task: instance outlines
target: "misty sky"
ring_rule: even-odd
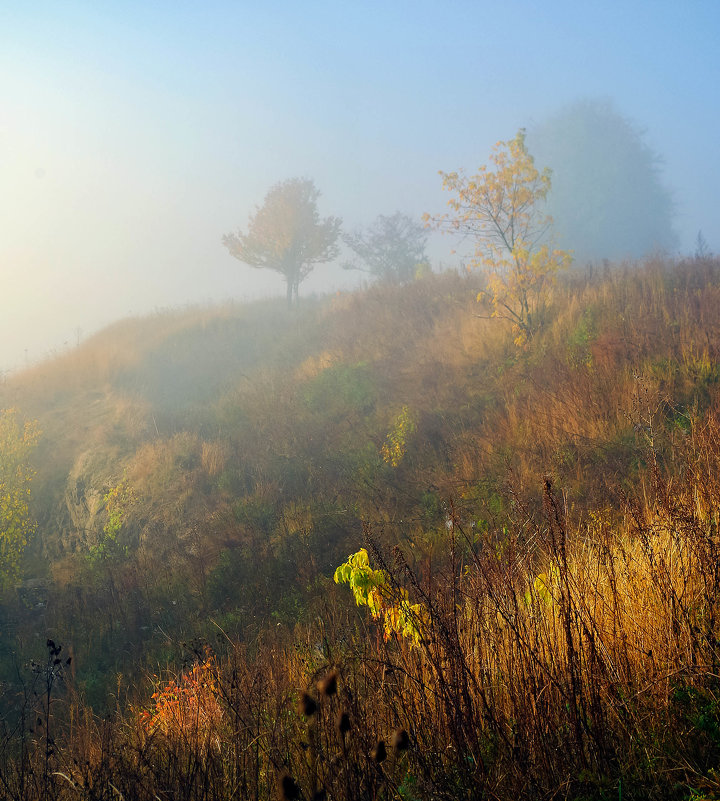
[[[675,191],[681,252],[692,252],[699,228],[713,251],[720,252],[720,2],[716,0],[553,0],[352,2],[129,0],[1,1],[0,6],[0,371],[36,361],[120,317],[187,304],[285,293],[281,275],[240,265],[221,245],[221,235],[242,226],[272,184],[293,176],[311,176],[322,193],[321,213],[341,216],[349,229],[369,223],[379,214],[441,212],[446,202],[437,172],[486,164],[492,144],[538,122],[579,98],[605,97],[646,132],[646,142],[664,158],[666,183]],[[360,275],[318,266],[300,295],[358,284]],[[442,239],[432,244],[433,263],[454,264],[449,241]]]

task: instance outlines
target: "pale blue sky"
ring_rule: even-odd
[[[0,272],[3,290],[0,323],[0,370],[37,359],[119,317],[182,304],[284,293],[282,278],[240,265],[219,244],[222,234],[246,224],[248,215],[273,183],[295,175],[312,177],[321,191],[321,213],[341,216],[350,228],[371,222],[377,214],[439,212],[445,205],[437,170],[473,169],[487,161],[492,144],[542,120],[578,98],[607,97],[645,132],[647,142],[665,159],[664,181],[675,191],[681,251],[690,253],[699,228],[713,250],[720,251],[720,58],[720,2],[695,0],[499,2],[223,2],[66,0],[51,2],[0,2]],[[358,276],[322,266],[302,288],[300,294],[358,283]],[[434,262],[454,263],[448,240],[432,242]]]

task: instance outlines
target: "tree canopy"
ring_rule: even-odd
[[[483,268],[487,276],[487,291],[479,293],[478,300],[488,295],[492,302],[494,316],[508,319],[512,322],[517,344],[522,344],[533,335],[539,322],[538,313],[545,289],[559,269],[570,265],[570,253],[550,249],[546,241],[553,219],[544,213],[544,202],[551,187],[550,170],[538,171],[526,147],[524,130],[520,130],[514,139],[496,144],[490,157],[491,167],[481,166],[475,175],[469,176],[462,172],[442,173],[443,187],[455,195],[447,202],[452,212],[434,220],[440,228],[473,238],[476,244],[472,265]]]
[[[343,265],[344,269],[355,269],[367,272],[384,281],[391,283],[405,283],[413,278],[419,265],[426,263],[425,245],[427,240],[427,232],[423,225],[399,211],[390,216],[379,215],[373,224],[363,231],[345,234],[342,239],[358,258]]]
[[[552,188],[548,196],[548,212],[553,216],[558,244],[573,251],[576,259],[586,259],[640,257],[655,249],[672,249],[676,244],[676,236],[673,230],[674,206],[671,193],[662,182],[660,157],[645,142],[642,131],[616,110],[610,101],[584,100],[567,107],[528,132],[528,141],[534,156],[552,169]]]
[[[342,220],[333,216],[321,220],[317,208],[317,203],[320,193],[312,180],[304,178],[293,178],[274,185],[268,192],[263,203],[249,219],[247,233],[240,232],[223,235],[222,241],[232,256],[253,267],[273,269],[283,275],[287,285],[287,299],[290,306],[298,297],[299,284],[309,275],[315,264],[330,261],[338,256],[339,249],[337,244]]]

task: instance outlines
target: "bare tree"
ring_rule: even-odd
[[[427,233],[423,225],[401,212],[397,212],[391,216],[379,215],[373,224],[364,231],[344,235],[343,240],[354,252],[359,259],[343,264],[344,269],[355,269],[370,273],[383,281],[394,283],[405,283],[413,278],[419,265],[427,263],[425,251]]]

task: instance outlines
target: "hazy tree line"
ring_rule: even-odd
[[[584,100],[569,106],[522,136],[529,162],[538,165],[544,191],[533,199],[536,221],[553,221],[552,236],[549,224],[543,225],[532,244],[561,248],[577,261],[639,257],[653,250],[671,250],[678,242],[673,227],[675,207],[672,194],[661,182],[661,158],[645,143],[643,133],[605,100]],[[429,268],[426,252],[427,232],[420,222],[398,211],[389,216],[381,215],[367,228],[343,233],[340,217],[320,217],[317,204],[321,193],[310,178],[294,178],[272,185],[263,202],[250,217],[246,230],[224,235],[222,241],[232,256],[252,267],[272,269],[284,276],[289,306],[298,300],[299,286],[317,264],[336,260],[343,242],[352,254],[341,266],[364,271],[382,282],[403,283],[412,279],[419,269]],[[448,178],[458,173],[443,173],[445,188],[452,188]],[[454,206],[456,220],[469,210]],[[487,196],[479,205],[493,204]],[[457,225],[458,233],[469,233]]]

